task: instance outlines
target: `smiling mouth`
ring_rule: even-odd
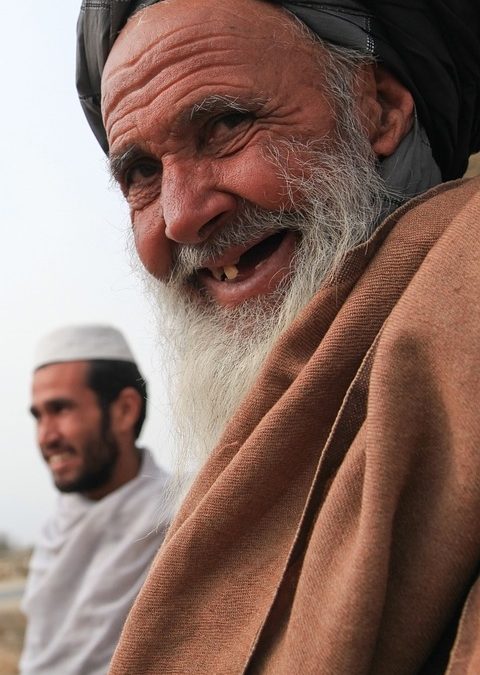
[[[247,246],[233,246],[222,256],[209,262],[195,274],[195,284],[198,289],[204,288],[208,293],[219,305],[228,306],[234,306],[254,296],[271,294],[289,274],[298,237],[298,233],[286,229],[281,231],[265,235],[263,239],[259,240]]]
[[[252,274],[261,267],[280,246],[288,231],[284,230],[267,237],[252,246],[240,255],[234,256],[225,264],[215,266],[211,265],[201,269],[199,274],[208,274],[217,281],[229,283],[238,282],[244,279]]]
[[[54,468],[62,464],[71,459],[71,453],[65,452],[60,453],[49,456],[48,463],[51,468]]]
[[[51,470],[55,472],[55,471],[60,470],[71,463],[75,459],[75,454],[70,450],[62,450],[57,452],[53,452],[46,457],[45,456],[45,460]]]

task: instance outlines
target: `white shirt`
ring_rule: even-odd
[[[60,494],[56,514],[46,523],[32,557],[22,608],[28,619],[26,636],[20,666],[21,675],[105,675],[127,614],[144,580],[154,556],[163,540],[168,523],[165,516],[160,520],[168,475],[156,465],[150,453],[145,449],[138,476],[99,501],[91,501],[78,494]]]

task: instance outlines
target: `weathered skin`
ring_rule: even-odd
[[[115,43],[103,75],[103,113],[113,162],[134,145],[136,158],[116,174],[129,204],[136,245],[143,264],[156,278],[165,278],[171,267],[172,248],[180,244],[196,244],[209,238],[234,215],[241,199],[273,211],[289,205],[283,183],[266,156],[266,147],[272,142],[293,138],[305,141],[328,139],[335,123],[330,103],[323,92],[324,80],[309,40],[300,40],[293,23],[280,9],[256,0],[170,0],[152,6],[131,19]],[[391,154],[407,130],[412,107],[410,95],[389,75],[368,66],[358,87],[358,101],[374,151],[379,155]],[[208,292],[221,305],[235,305],[252,296],[270,292],[287,273],[296,241],[291,234],[272,255],[262,273],[239,283],[227,283],[208,278]],[[249,112],[240,114],[226,107],[191,116],[195,106],[212,96],[228,96]],[[231,251],[210,264],[227,265],[252,245]]]

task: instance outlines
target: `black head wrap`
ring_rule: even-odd
[[[470,153],[480,150],[480,0],[370,0],[298,1],[266,0],[293,13],[320,37],[328,42],[356,49],[373,55],[401,80],[413,95],[420,120],[427,132],[435,158],[445,180],[463,176]],[[134,12],[160,0],[83,0],[78,23],[77,68],[77,87],[85,114],[102,148],[108,153],[108,146],[100,110],[100,83],[105,61],[119,32]]]

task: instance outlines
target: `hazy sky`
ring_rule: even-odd
[[[124,331],[149,383],[151,394],[150,413],[142,439],[154,452],[161,463],[168,466],[169,454],[158,357],[154,345],[154,330],[147,305],[142,296],[140,283],[131,271],[125,247],[128,218],[120,195],[110,184],[104,156],[88,127],[77,100],[75,88],[75,29],[80,0],[23,1],[4,3],[0,25],[0,61],[2,65],[1,123],[3,160],[0,167],[2,245],[0,253],[2,288],[0,299],[2,374],[0,381],[1,464],[0,469],[0,533],[6,533],[20,543],[30,543],[53,505],[56,494],[35,444],[33,423],[28,413],[32,355],[36,341],[43,334],[65,323],[101,321],[114,324]]]

